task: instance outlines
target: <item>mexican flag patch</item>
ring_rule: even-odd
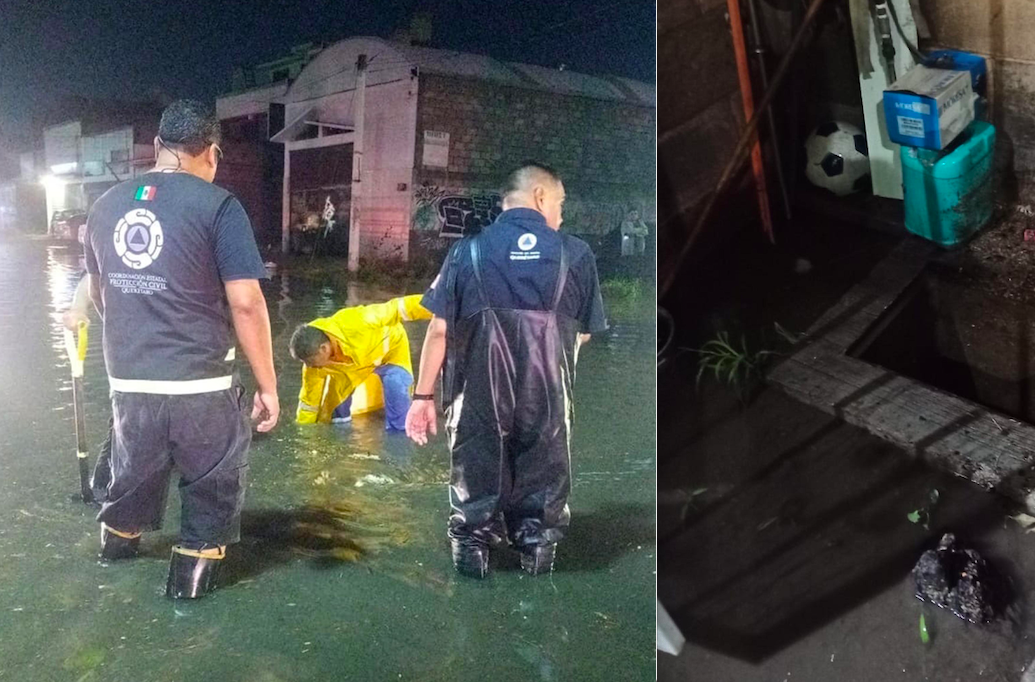
[[[139,201],[148,201],[153,200],[156,192],[156,186],[140,186],[134,198]]]

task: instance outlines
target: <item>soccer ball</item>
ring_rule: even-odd
[[[843,196],[866,188],[869,184],[870,166],[867,154],[867,145],[864,133],[853,125],[836,121],[830,121],[820,125],[808,137],[805,144],[807,161],[806,175],[812,184],[825,188],[839,196]]]

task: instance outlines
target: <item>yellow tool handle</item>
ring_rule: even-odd
[[[77,354],[78,358],[81,362],[85,361],[88,343],[88,323],[84,321],[80,321],[78,324],[78,331]]]

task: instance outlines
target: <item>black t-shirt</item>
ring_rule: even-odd
[[[234,336],[223,282],[241,279],[260,279],[268,276],[256,245],[250,222],[240,202],[225,190],[187,173],[151,173],[115,186],[96,201],[88,216],[85,256],[87,271],[98,278],[104,306],[104,355],[113,390],[158,393],[200,393],[228,386],[233,372]]]
[[[568,259],[569,272],[556,313],[577,320],[581,333],[596,333],[607,329],[594,254],[584,241],[549,228],[541,214],[531,209],[518,208],[504,211],[479,237],[481,272],[488,301],[480,300],[466,239],[453,246],[438,276],[422,299],[422,305],[438,317],[446,318],[451,325],[457,320],[448,319],[452,293],[447,286],[452,268],[456,267],[456,314],[461,320],[486,308],[526,310],[551,310],[556,290],[562,242]]]

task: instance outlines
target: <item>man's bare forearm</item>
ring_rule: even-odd
[[[276,393],[277,385],[273,362],[271,330],[267,304],[256,281],[229,282],[227,288],[232,320],[238,341],[248,361],[261,393]]]
[[[415,392],[421,394],[433,394],[435,382],[444,362],[446,351],[446,336],[447,326],[445,320],[437,317],[433,317],[426,334],[421,354],[418,380]]]
[[[260,393],[276,393],[277,386],[272,354],[271,328],[267,309],[263,305],[260,309],[252,310],[237,309],[231,312],[238,341],[250,365]]]

